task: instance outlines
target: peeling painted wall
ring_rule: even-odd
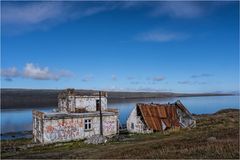
[[[96,101],[100,99],[99,98],[98,96],[69,96],[66,98],[59,98],[58,105],[59,110],[63,112],[75,112],[75,109],[86,109],[86,111],[96,111]],[[101,97],[101,106],[102,110],[106,110],[107,106],[107,98],[105,97]]]
[[[32,119],[33,125],[33,134],[34,140],[35,142],[40,141],[40,143],[43,139],[43,121],[44,113],[39,111],[33,110],[33,121]]]
[[[43,143],[49,143],[62,141],[66,141],[78,139],[83,139],[91,136],[96,134],[100,134],[100,118],[99,116],[91,117],[84,116],[86,117],[72,118],[55,118],[55,117],[50,119],[48,118],[39,118],[42,128],[41,127],[42,133],[41,131],[39,132],[37,128],[33,128],[33,132],[35,139],[36,140]],[[118,133],[118,116],[116,115],[104,115],[103,118],[103,135],[105,136],[109,136],[114,135]],[[87,130],[85,130],[85,119],[90,120],[91,120],[91,129]],[[37,125],[35,123],[33,126]],[[36,133],[40,133],[40,135],[38,134]]]
[[[51,142],[67,140],[79,138],[83,138],[81,137],[81,133],[83,128],[83,120],[81,119],[74,118],[72,119],[67,119],[49,120],[44,120],[44,142]]]
[[[150,133],[154,131],[147,129],[146,125],[142,122],[139,116],[137,116],[136,106],[132,111],[130,115],[127,120],[127,129],[129,132],[136,133]]]
[[[96,111],[96,101],[99,100],[99,97],[76,97],[76,108],[86,108],[87,111]],[[105,110],[107,107],[107,98],[103,97],[101,99],[101,104],[102,110]]]
[[[188,116],[190,115],[188,115],[184,112],[179,109],[177,109],[177,113],[179,117],[179,121],[183,128],[190,127],[196,127],[196,120],[193,119]]]

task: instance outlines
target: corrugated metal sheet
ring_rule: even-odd
[[[178,127],[180,126],[177,114],[177,107],[179,107],[175,104],[137,104],[137,108],[139,108],[139,110],[147,126],[155,131],[162,131],[162,121],[166,126],[167,128]]]

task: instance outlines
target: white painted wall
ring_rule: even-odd
[[[58,107],[61,112],[68,112],[66,111],[74,112],[75,110],[75,108],[84,108],[88,111],[96,111],[96,101],[99,100],[99,96],[68,96],[68,98],[63,99],[59,99],[58,102]],[[105,97],[101,97],[101,106],[102,110],[106,110],[107,108],[107,98]]]
[[[140,117],[137,116],[137,112],[136,107],[135,107],[130,114],[130,115],[127,120],[127,130],[132,133],[151,133],[152,131],[146,128],[145,124],[141,121]],[[132,124],[135,127],[133,128],[132,129]]]
[[[82,96],[84,97],[77,97],[76,95],[75,100],[76,108],[84,108],[88,111],[96,111],[96,101],[100,99],[99,98],[98,96],[94,97]],[[106,97],[102,97],[101,100],[101,106],[102,110],[106,110],[107,108],[107,99]]]
[[[44,122],[43,127],[44,125],[43,134],[43,143],[49,143],[66,141],[86,138],[96,134],[100,134],[100,117],[86,117],[84,118],[80,117],[82,118],[78,118],[58,119],[45,119]],[[117,134],[118,130],[117,128],[118,124],[118,118],[115,114],[111,116],[103,116],[103,135],[105,136],[109,136]],[[92,123],[91,122],[92,128],[89,130],[85,130],[85,119],[91,119]]]
[[[177,109],[177,113],[179,118],[179,122],[181,123],[183,128],[190,127],[196,127],[196,120],[189,117],[190,116],[186,114],[186,113],[179,109]]]

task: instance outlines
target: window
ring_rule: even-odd
[[[100,100],[96,100],[96,111],[100,111]]]
[[[134,129],[134,123],[131,123],[131,129]]]
[[[88,130],[92,129],[92,120],[90,119],[85,119],[85,130]]]

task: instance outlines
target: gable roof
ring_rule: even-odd
[[[184,106],[180,101],[178,103],[178,101],[172,104],[143,104],[141,103],[137,104],[137,108],[142,116],[144,121],[149,128],[155,130],[155,131],[159,131],[163,130],[163,124],[161,123],[164,123],[167,128],[175,127],[179,127],[180,126],[178,117],[177,112],[177,108],[181,109],[184,112],[189,115],[191,115],[191,114]]]

